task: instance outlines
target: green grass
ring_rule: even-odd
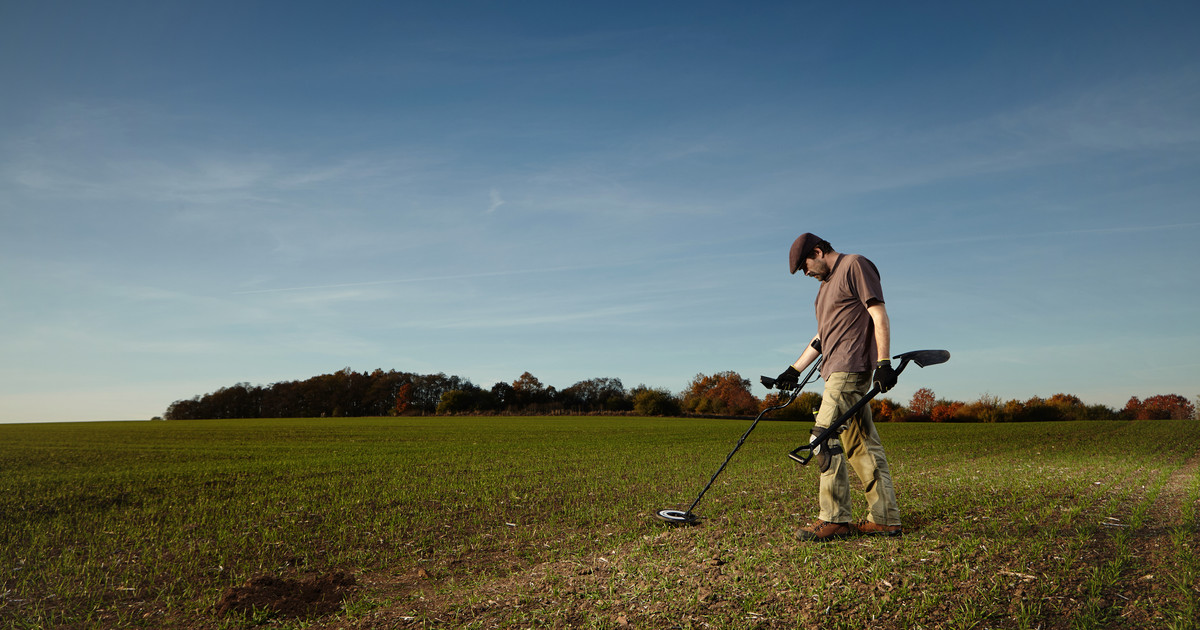
[[[332,619],[293,619],[262,611],[242,617],[214,614],[221,593],[256,576],[300,577],[340,570],[356,576],[360,586],[333,619],[343,627],[612,627],[624,621],[636,627],[789,627],[819,623],[827,627],[1008,628],[1196,627],[1200,422],[1184,421],[970,425],[894,424],[880,426],[908,531],[900,540],[855,540],[822,547],[798,543],[793,532],[816,514],[816,470],[800,467],[782,455],[807,438],[808,424],[762,422],[696,510],[706,520],[697,528],[666,528],[649,516],[660,507],[687,507],[745,429],[748,421],[590,417],[589,418],[383,418],[0,425],[0,627],[305,627]],[[855,515],[866,509],[856,493]]]

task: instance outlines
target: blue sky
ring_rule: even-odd
[[[171,402],[240,382],[267,384],[350,368],[457,374],[485,387],[529,372],[560,390],[582,379],[607,377],[679,391],[698,373],[778,374],[812,336],[816,281],[787,273],[787,252],[794,237],[808,230],[879,265],[893,327],[893,352],[942,347],[954,354],[950,364],[906,372],[891,397],[904,403],[921,386],[949,399],[1020,398],[1064,392],[1120,408],[1130,396],[1200,393],[1200,247],[1200,43],[1196,2],[1116,3],[595,3],[3,2],[0,10],[0,422],[139,419],[161,414]]]

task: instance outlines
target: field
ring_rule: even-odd
[[[697,527],[671,528],[651,518],[656,509],[688,506],[750,421],[630,418],[448,418],[444,417],[0,425],[0,627],[363,628],[471,627],[644,628],[1196,628],[1200,597],[1200,421],[1168,421],[979,425],[881,424],[907,528],[901,539],[855,539],[821,546],[797,542],[793,532],[816,515],[817,472],[784,458],[812,425],[762,422],[696,510],[705,520]],[[856,492],[856,518],[864,507]]]

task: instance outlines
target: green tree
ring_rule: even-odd
[[[530,372],[526,371],[512,383],[512,406],[522,411],[536,411],[539,407],[547,405],[551,400],[554,392],[552,388],[547,388],[534,376]]]
[[[678,416],[681,412],[681,407],[678,399],[668,390],[664,388],[649,388],[644,385],[640,385],[631,392],[633,411],[639,415],[648,416]]]
[[[582,412],[601,411],[619,411],[631,408],[631,402],[620,379],[612,378],[597,378],[589,380],[580,381],[559,392],[559,400],[565,408]]]
[[[807,391],[799,394],[794,402],[782,409],[775,411],[768,415],[765,419],[790,421],[813,422],[815,418],[814,414],[819,407],[821,400],[821,393]],[[790,394],[780,393],[766,395],[759,410],[785,403]]]
[[[451,390],[443,393],[441,400],[437,408],[437,414],[442,415],[464,413],[468,413],[475,410],[475,396],[470,392],[462,390]]]

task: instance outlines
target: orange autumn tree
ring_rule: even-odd
[[[946,404],[936,404],[929,414],[933,422],[947,422],[954,421],[956,417],[965,406],[963,402],[954,401]]]
[[[1177,394],[1154,395],[1142,400],[1135,396],[1130,398],[1124,409],[1124,414],[1131,419],[1141,420],[1162,419],[1191,419],[1195,417],[1195,408],[1187,398]]]
[[[930,417],[937,402],[934,392],[928,388],[923,387],[917,390],[914,394],[909,404],[909,409],[914,415]]]
[[[897,415],[898,407],[894,401],[886,398],[877,398],[870,402],[874,422],[892,422],[897,420]]]
[[[687,412],[701,414],[738,415],[749,415],[757,413],[759,402],[751,393],[749,380],[741,377],[737,372],[727,371],[711,375],[697,374],[683,394],[682,407]]]
[[[392,415],[397,416],[404,416],[409,410],[412,403],[412,383],[405,383],[398,388],[395,395],[395,403],[393,408]]]

